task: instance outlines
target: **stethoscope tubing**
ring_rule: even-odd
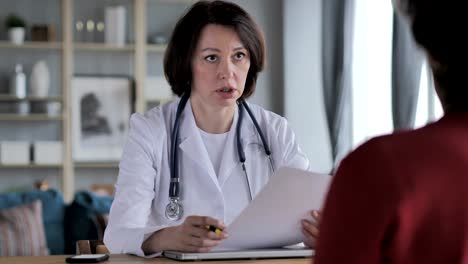
[[[177,163],[178,158],[177,156],[178,152],[177,149],[181,115],[191,94],[187,94],[183,94],[178,105],[172,133],[171,145],[170,168],[171,176],[169,190],[169,198],[170,202],[166,208],[166,215],[169,219],[174,220],[180,219],[183,209],[182,205],[180,202],[180,178]],[[267,144],[266,139],[256,119],[245,100],[242,98],[237,101],[239,109],[239,117],[236,127],[236,137],[238,154],[246,179],[249,191],[250,200],[253,199],[249,178],[246,170],[245,163],[246,159],[244,150],[241,141],[241,128],[243,117],[243,109],[245,108],[253,123],[259,135],[266,154],[269,160],[271,171],[274,172],[274,167],[270,149]],[[171,210],[167,209],[171,207]]]
[[[169,198],[178,198],[180,194],[179,183],[180,179],[178,175],[178,167],[175,161],[177,161],[177,156],[178,152],[177,150],[178,140],[178,136],[180,124],[180,120],[181,114],[190,96],[189,94],[184,94],[181,98],[176,112],[176,116],[172,133],[171,156],[171,165],[170,163],[171,171],[171,179],[169,191]]]

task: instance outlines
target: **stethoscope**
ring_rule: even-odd
[[[183,207],[180,200],[180,178],[178,172],[177,160],[178,148],[178,140],[180,121],[180,117],[191,94],[183,94],[177,108],[174,126],[172,131],[170,165],[170,170],[171,176],[169,190],[169,203],[167,204],[165,214],[168,219],[174,221],[181,219],[183,212]],[[250,201],[253,199],[248,175],[246,170],[245,163],[246,159],[243,147],[241,143],[241,125],[243,117],[243,109],[245,109],[253,122],[256,129],[261,139],[263,147],[268,158],[270,167],[272,174],[274,171],[274,167],[273,160],[271,156],[271,151],[267,144],[264,136],[256,119],[252,113],[247,103],[242,98],[237,101],[239,111],[239,115],[236,127],[237,150],[238,152],[239,160],[246,178],[249,191]]]

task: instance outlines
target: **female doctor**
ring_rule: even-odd
[[[236,4],[219,1],[210,2],[200,1],[193,5],[186,15],[177,23],[165,54],[164,67],[166,77],[174,93],[182,98],[140,114],[132,114],[128,138],[121,161],[115,196],[105,234],[104,241],[111,253],[128,253],[144,256],[155,256],[164,250],[207,252],[228,237],[226,226],[249,204],[279,167],[286,166],[309,170],[309,161],[296,143],[294,135],[284,118],[244,101],[254,93],[258,73],[263,69],[265,57],[265,46],[263,36],[257,25],[245,11]],[[303,231],[307,238],[305,242],[308,246],[319,231],[311,222],[303,222]],[[210,225],[223,231],[216,232],[206,229]]]

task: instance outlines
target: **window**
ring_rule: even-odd
[[[443,113],[440,101],[438,98],[433,86],[432,80],[428,66],[426,61],[422,66],[420,85],[417,107],[415,122],[415,128],[421,127],[442,117]]]
[[[372,137],[393,132],[391,80],[393,8],[390,1],[384,0],[361,0],[355,2],[355,11],[352,72],[353,136],[353,146],[355,147]],[[424,64],[421,73],[420,92],[419,92],[415,122],[415,127],[420,127],[441,117],[442,109],[432,85],[432,80],[429,76],[428,66]]]
[[[355,12],[353,50],[352,79],[353,109],[353,146],[357,146],[372,136],[389,133],[393,130],[391,106],[391,67],[392,33],[392,8],[391,1],[383,0],[363,0],[355,2]]]

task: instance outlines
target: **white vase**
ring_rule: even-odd
[[[13,27],[15,28],[11,28],[8,30],[9,40],[13,43],[17,45],[20,45],[24,43],[25,33],[25,29],[22,27]]]
[[[46,62],[41,60],[41,61],[36,62],[33,66],[30,78],[30,95],[36,97],[47,97],[49,92],[50,86],[50,74],[49,69],[46,63]]]

